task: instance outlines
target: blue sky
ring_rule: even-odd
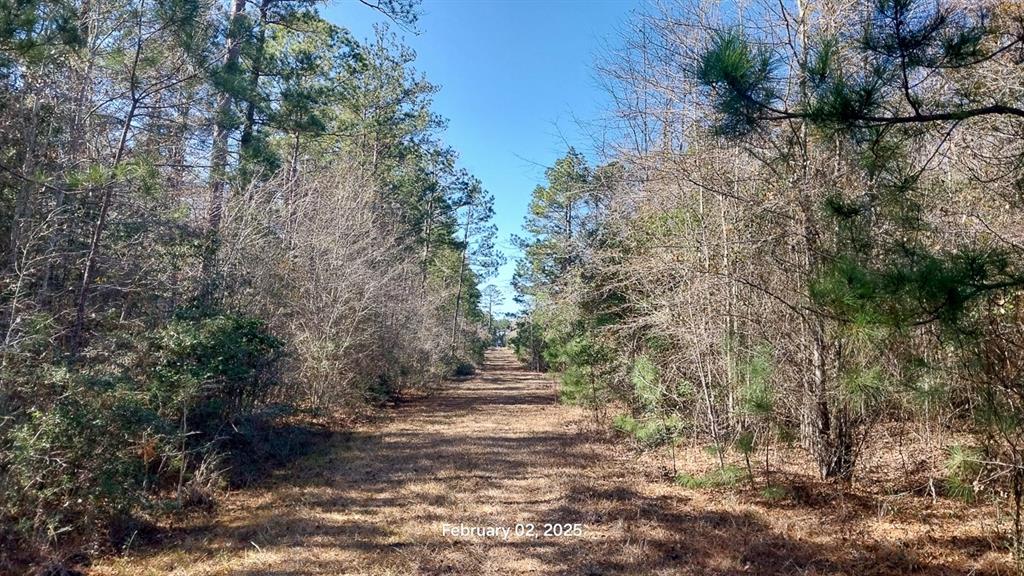
[[[616,44],[618,33],[638,6],[638,1],[530,0],[423,0],[416,35],[391,27],[417,54],[416,68],[442,88],[435,98],[435,110],[449,121],[444,140],[460,153],[460,165],[479,178],[495,198],[496,223],[499,229],[499,244],[510,260],[493,282],[506,293],[505,311],[514,310],[509,283],[516,254],[508,240],[511,234],[519,232],[533,188],[543,181],[543,169],[564,153],[570,143],[586,154],[592,147],[591,138],[581,126],[599,119],[608,108],[607,99],[595,76],[594,64],[608,46]],[[359,39],[371,38],[374,24],[387,19],[355,0],[331,3],[325,13],[330,20],[349,29]]]

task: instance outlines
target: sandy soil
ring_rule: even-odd
[[[181,528],[160,544],[140,548],[91,568],[91,575],[160,575],[439,574],[946,574],[1008,574],[1004,555],[984,534],[984,526],[961,517],[965,509],[944,501],[915,514],[890,514],[872,502],[847,498],[810,505],[761,501],[751,492],[686,490],[670,483],[627,448],[583,431],[588,418],[581,410],[556,404],[553,382],[521,368],[509,351],[489,351],[484,371],[472,379],[450,385],[440,393],[403,405],[389,414],[388,421],[334,436],[313,454],[280,471],[261,486],[229,495],[219,511],[205,522]],[[446,526],[509,528],[510,536],[452,536]],[[545,524],[581,524],[581,535],[545,534]],[[514,535],[516,525],[533,524],[533,535]]]

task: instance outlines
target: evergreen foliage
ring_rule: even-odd
[[[305,0],[120,2],[0,1],[0,269],[0,573],[17,573],[34,560],[86,549],[109,550],[124,543],[107,537],[117,525],[191,505],[209,505],[225,484],[275,460],[268,432],[279,418],[297,412],[344,418],[389,401],[403,390],[471,369],[490,340],[478,285],[502,260],[494,242],[493,199],[477,180],[457,167],[457,154],[442,141],[444,122],[431,108],[435,87],[413,68],[414,54],[383,27],[366,43],[322,17],[317,3]],[[407,29],[418,21],[415,2],[391,0],[366,4]]]
[[[846,4],[810,1],[774,3],[770,10],[706,2],[663,7],[639,16],[625,47],[600,70],[615,99],[613,126],[621,138],[603,150],[607,165],[583,171],[574,150],[554,163],[533,196],[515,284],[525,309],[516,348],[525,359],[543,354],[546,366],[576,384],[582,369],[601,376],[610,402],[630,409],[610,422],[619,434],[646,448],[685,437],[713,447],[721,475],[761,482],[766,499],[784,498],[786,490],[771,483],[773,445],[800,445],[827,481],[854,482],[864,453],[885,448],[879,428],[934,451],[948,449],[949,463],[920,462],[932,476],[917,480],[934,492],[939,478],[946,495],[972,501],[985,493],[1010,509],[1012,550],[1022,550],[1021,503],[1024,498],[1024,456],[1020,408],[1022,364],[1021,171],[1021,10],[1015,2],[865,0]],[[578,336],[611,350],[598,364],[579,364],[563,351]],[[685,486],[708,486],[717,481],[683,473],[678,481]],[[742,459],[746,473],[727,474],[732,458]],[[973,438],[951,447],[949,438],[966,432]]]

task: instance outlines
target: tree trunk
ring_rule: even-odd
[[[33,191],[32,176],[35,170],[36,152],[40,100],[39,96],[32,96],[32,109],[25,146],[25,155],[22,165],[22,173],[25,177],[16,194],[13,218],[10,231],[9,260],[8,264],[14,270],[18,260],[18,253],[22,243],[22,229],[25,222],[30,216],[31,210],[31,196]]]
[[[233,96],[225,91],[219,94],[215,114],[216,114],[212,139],[211,162],[209,181],[208,227],[211,235],[211,239],[215,239],[221,221],[227,166],[229,139],[231,129],[228,120],[233,102]],[[246,0],[233,0],[228,19],[228,29],[224,49],[223,69],[229,69],[238,63],[241,47],[239,25],[245,9]]]
[[[428,269],[428,264],[430,252],[430,244],[432,227],[433,209],[434,195],[431,194],[427,203],[427,210],[424,233],[424,242],[421,260],[422,262],[422,275],[421,288],[425,290],[427,281]]]
[[[451,340],[451,354],[453,358],[457,352],[456,345],[462,292],[469,248],[469,236],[472,218],[472,202],[467,207],[467,211],[466,222],[464,232],[462,257],[461,258],[458,279],[458,286],[453,317],[453,324]]]
[[[112,201],[116,182],[111,181],[104,186],[100,209],[90,242],[80,287],[76,309],[76,317],[71,336],[71,344],[70,348],[72,356],[77,355],[81,342],[81,333],[83,329],[86,305],[100,249],[100,244]],[[112,175],[116,179],[116,171],[122,160],[127,147],[128,136],[141,99],[137,90],[137,74],[143,46],[142,23],[144,1],[139,8],[138,36],[130,72],[130,88],[131,102],[123,123],[117,147],[110,164]]]
[[[488,301],[488,336],[490,344],[493,345],[494,341],[493,332],[493,300]]]
[[[255,96],[259,87],[259,80],[262,75],[262,69],[266,38],[266,29],[267,11],[272,0],[262,0],[259,9],[259,31],[254,49],[254,56],[249,78],[249,97],[246,102],[246,112],[240,138],[240,144],[243,149],[250,144],[255,130]]]

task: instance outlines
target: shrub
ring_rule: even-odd
[[[472,376],[476,370],[475,366],[470,362],[463,360],[458,360],[451,372],[452,376],[457,377],[465,377]]]
[[[276,383],[275,364],[279,358],[282,343],[270,333],[263,322],[257,319],[227,314],[180,318],[156,333],[149,350],[150,357],[156,361],[150,373],[150,390],[159,404],[166,406],[170,403],[191,403],[202,418],[218,422],[235,414],[244,413],[266,398]]]
[[[146,402],[146,397],[124,384],[111,386],[108,382],[67,375],[59,382],[51,383],[54,391],[63,391],[50,403],[28,407],[18,415],[19,422],[6,433],[4,456],[0,463],[0,477],[3,487],[0,491],[4,517],[19,540],[36,545],[56,545],[65,540],[74,540],[105,524],[113,518],[142,504],[152,473],[147,467],[142,449],[150,439],[154,454],[166,448],[163,442],[169,427]]]
[[[0,523],[5,533],[0,538],[6,548],[56,548],[86,540],[100,541],[107,527],[150,506],[165,491],[176,486],[179,499],[208,502],[207,492],[217,481],[221,432],[229,420],[242,416],[267,395],[275,382],[274,367],[281,345],[258,320],[224,314],[178,318],[165,327],[133,339],[110,340],[87,351],[89,362],[86,368],[55,359],[13,372],[17,377],[2,397],[0,418],[6,425],[0,429]]]
[[[629,436],[639,444],[647,449],[668,444],[674,441],[682,427],[682,423],[678,418],[671,416],[664,418],[647,418],[638,420],[629,415],[624,414],[614,417],[613,426],[616,431]]]
[[[943,482],[943,487],[946,494],[953,498],[968,502],[973,502],[977,496],[976,483],[983,474],[985,458],[983,453],[977,448],[959,445],[954,445],[947,448],[947,458],[946,465],[947,475]]]
[[[627,414],[619,414],[613,420],[613,426],[616,431],[633,436],[634,435],[639,425],[635,418]]]
[[[607,362],[609,354],[608,350],[588,334],[580,334],[557,346],[553,345],[549,350],[548,359],[550,363],[562,369],[560,392],[560,400],[564,403],[583,406],[597,410],[608,401],[610,393],[606,385],[602,367]]]

